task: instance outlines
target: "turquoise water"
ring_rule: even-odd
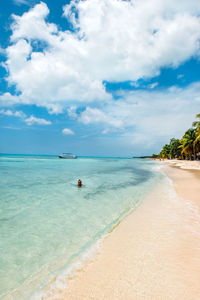
[[[53,156],[36,156],[0,155],[0,162],[0,295],[0,299],[28,299],[37,290],[47,284],[53,275],[58,274],[61,269],[66,268],[84,251],[108,231],[126,214],[137,205],[162,177],[161,173],[155,170],[155,162],[137,159],[91,158],[79,158],[75,160],[63,160]],[[85,185],[81,188],[77,188],[76,183],[80,177]]]

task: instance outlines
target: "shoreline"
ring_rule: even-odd
[[[111,300],[116,299],[180,299],[200,299],[200,293],[199,280],[200,274],[200,256],[199,252],[200,244],[200,234],[198,231],[200,223],[200,205],[197,194],[200,190],[199,183],[200,175],[200,171],[188,171],[180,169],[180,167],[169,167],[170,164],[162,163],[162,169],[172,181],[176,193],[168,186],[156,188],[143,202],[137,209],[120,222],[109,235],[105,237],[96,254],[91,258],[86,259],[83,263],[72,275],[68,277],[65,283],[65,289],[61,288],[57,288],[50,291],[41,299],[72,299],[77,300],[88,299],[92,299],[96,300],[101,299]],[[189,191],[186,190],[188,185]]]
[[[194,170],[200,170],[200,161],[195,160],[195,161],[186,160],[168,159],[164,159],[166,160],[162,160],[161,163],[174,167],[179,167],[181,169],[185,169],[189,171]],[[157,158],[156,161],[160,162],[159,158],[158,160]]]

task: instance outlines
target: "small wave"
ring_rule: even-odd
[[[102,242],[108,234],[109,233],[106,233],[97,241],[81,254],[78,260],[74,262],[68,267],[60,272],[59,275],[55,276],[47,286],[42,288],[34,293],[31,297],[30,300],[43,300],[48,298],[50,300],[58,299],[57,291],[62,291],[64,292],[67,288],[67,281],[74,276],[77,271],[81,270],[83,266],[87,261],[92,259],[99,250],[100,246]]]
[[[42,300],[46,299],[51,300],[58,299],[58,292],[62,291],[63,293],[67,288],[67,284],[68,280],[74,276],[77,271],[81,270],[84,264],[85,263],[95,257],[95,255],[99,250],[101,244],[106,237],[110,235],[113,230],[122,222],[122,220],[130,214],[140,205],[141,201],[137,201],[139,202],[134,202],[134,205],[128,207],[123,211],[121,213],[118,218],[116,218],[113,222],[109,224],[100,232],[95,235],[92,240],[87,243],[86,245],[82,247],[80,253],[74,254],[73,258],[64,266],[50,275],[51,279],[48,283],[41,286],[37,289],[35,293],[31,296],[30,300]]]

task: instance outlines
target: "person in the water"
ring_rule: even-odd
[[[79,178],[78,182],[77,186],[78,184],[78,187],[80,187],[82,186],[82,182]]]

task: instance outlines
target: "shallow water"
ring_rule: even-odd
[[[47,284],[53,275],[58,274],[61,269],[66,268],[84,251],[108,231],[129,211],[134,208],[161,179],[163,175],[155,170],[155,163],[151,161],[135,159],[89,158],[79,158],[75,160],[62,160],[52,156],[4,156],[0,156],[0,271],[0,299],[27,299],[39,288]],[[77,188],[76,183],[80,177],[85,185],[81,188]]]

